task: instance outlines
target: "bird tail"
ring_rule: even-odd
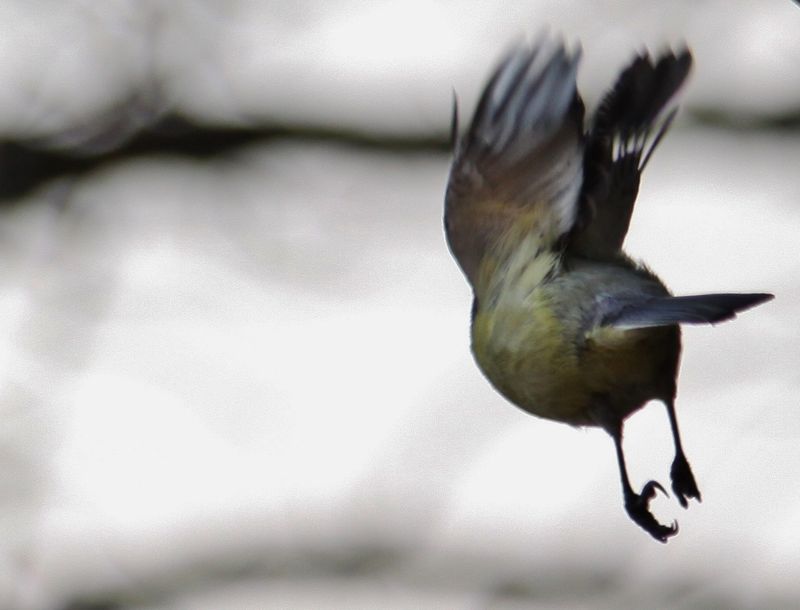
[[[749,309],[774,298],[773,294],[761,293],[719,293],[702,295],[651,297],[620,304],[616,311],[610,312],[603,321],[604,325],[608,325],[621,329],[630,329],[657,326],[663,326],[686,323],[691,324],[714,324],[735,318],[737,313]]]

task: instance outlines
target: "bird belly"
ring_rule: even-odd
[[[473,319],[472,332],[472,350],[477,363],[486,377],[501,394],[515,405],[534,415],[575,425],[591,424],[588,411],[591,397],[581,375],[580,364],[576,350],[562,331],[559,321],[546,307],[535,306],[478,311]]]
[[[538,301],[529,306],[503,310],[477,311],[472,324],[472,350],[477,363],[487,378],[500,393],[514,404],[533,415],[574,425],[599,425],[595,408],[600,407],[620,421],[653,398],[666,399],[674,392],[674,378],[679,348],[678,327],[631,330],[604,329],[602,333],[578,336],[569,330],[562,319],[544,302]]]

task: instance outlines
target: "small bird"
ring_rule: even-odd
[[[631,519],[661,543],[678,533],[677,523],[660,524],[648,507],[657,490],[669,495],[657,481],[650,481],[636,494],[628,477],[622,445],[624,420],[651,400],[664,402],[669,418],[676,453],[671,468],[672,489],[683,507],[702,498],[681,443],[675,409],[676,383],[681,345],[679,324],[716,324],[774,297],[764,293],[673,296],[654,272],[622,251],[643,169],[678,112],[669,104],[691,70],[692,57],[688,48],[663,53],[656,60],[642,52],[622,71],[584,130],[584,105],[575,85],[580,48],[568,49],[564,42],[545,35],[536,44],[518,44],[505,55],[485,86],[467,131],[459,135],[457,103],[453,109],[454,156],[445,198],[444,226],[448,245],[473,290],[471,348],[480,369],[500,394],[530,414],[576,426],[600,426],[614,439],[625,509]]]

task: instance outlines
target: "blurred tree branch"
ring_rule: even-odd
[[[265,144],[278,139],[290,139],[313,142],[335,142],[350,146],[402,152],[415,151],[448,151],[450,146],[448,129],[425,136],[374,133],[330,126],[263,124],[233,124],[221,125],[205,124],[176,113],[158,112],[143,94],[113,108],[90,124],[80,125],[49,137],[0,139],[0,203],[9,203],[28,194],[54,179],[65,177],[79,177],[102,166],[141,157],[165,154],[197,159],[209,158],[254,145]],[[690,118],[696,123],[725,129],[791,131],[800,129],[800,110],[773,116],[738,116],[707,108],[689,109]]]
[[[422,137],[376,134],[325,126],[249,125],[211,125],[195,122],[177,114],[165,114],[146,125],[141,120],[131,121],[116,119],[107,125],[108,129],[77,128],[49,138],[0,140],[0,202],[8,203],[27,194],[54,179],[62,177],[78,177],[104,165],[146,156],[165,154],[197,159],[209,158],[254,145],[264,144],[277,139],[290,139],[321,142],[336,142],[355,147],[399,151],[448,151],[449,135],[445,132]]]

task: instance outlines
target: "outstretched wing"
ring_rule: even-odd
[[[532,46],[517,46],[508,53],[493,73],[482,94],[470,126],[465,135],[459,139],[455,112],[454,117],[455,152],[445,200],[445,229],[449,247],[470,282],[475,286],[478,268],[487,251],[507,237],[510,229],[524,219],[523,226],[538,227],[542,234],[542,249],[554,247],[557,239],[572,228],[577,212],[577,201],[582,179],[583,133],[583,105],[576,91],[576,73],[580,50],[568,51],[562,42],[545,39]]]
[[[674,119],[677,108],[665,113],[665,108],[684,82],[691,68],[692,58],[688,50],[684,49],[677,53],[669,52],[654,61],[645,53],[637,57],[620,75],[612,90],[605,96],[596,114],[589,134],[584,161],[584,178],[580,201],[580,215],[569,244],[570,252],[597,260],[609,259],[618,256],[628,229],[631,215],[638,192],[641,174],[654,150]]]

